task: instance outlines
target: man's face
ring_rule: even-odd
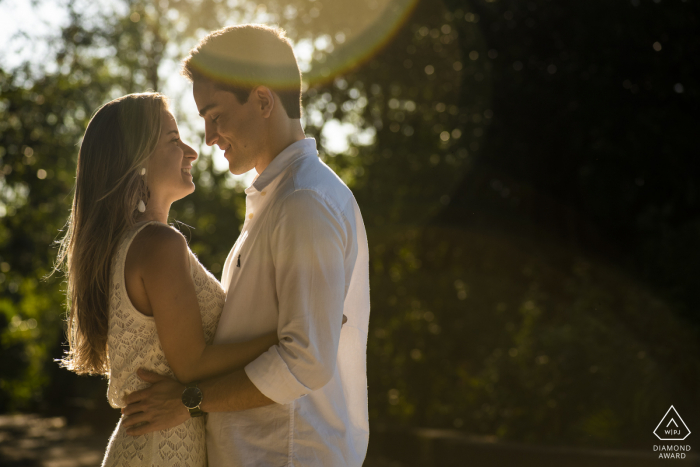
[[[265,129],[264,120],[257,107],[256,100],[251,96],[246,104],[241,104],[233,93],[219,89],[211,82],[207,80],[196,80],[193,87],[193,95],[200,114],[205,119],[205,136],[206,144],[210,146],[217,145],[226,152],[224,154],[229,163],[230,172],[237,175],[242,174],[252,169],[257,165],[261,153]]]

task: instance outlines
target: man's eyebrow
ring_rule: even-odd
[[[200,116],[205,117],[208,111],[216,105],[217,104],[213,103],[206,106],[200,110],[199,111]]]

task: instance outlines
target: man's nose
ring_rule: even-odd
[[[219,135],[215,129],[213,124],[211,122],[205,121],[205,141],[208,146],[212,146],[217,143]]]

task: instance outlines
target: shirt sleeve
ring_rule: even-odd
[[[335,373],[345,294],[344,254],[348,239],[347,231],[341,215],[315,192],[310,190],[300,190],[291,194],[283,201],[278,219],[271,236],[271,245],[279,310],[278,333],[280,342],[245,367],[246,373],[255,386],[266,396],[277,403],[286,404],[324,386]]]

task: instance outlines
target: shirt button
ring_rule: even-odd
[[[254,216],[253,212],[252,214],[251,212],[248,217],[250,218],[248,219],[252,219]]]
[[[266,191],[262,191],[261,194],[261,196],[265,196],[266,195]]]

